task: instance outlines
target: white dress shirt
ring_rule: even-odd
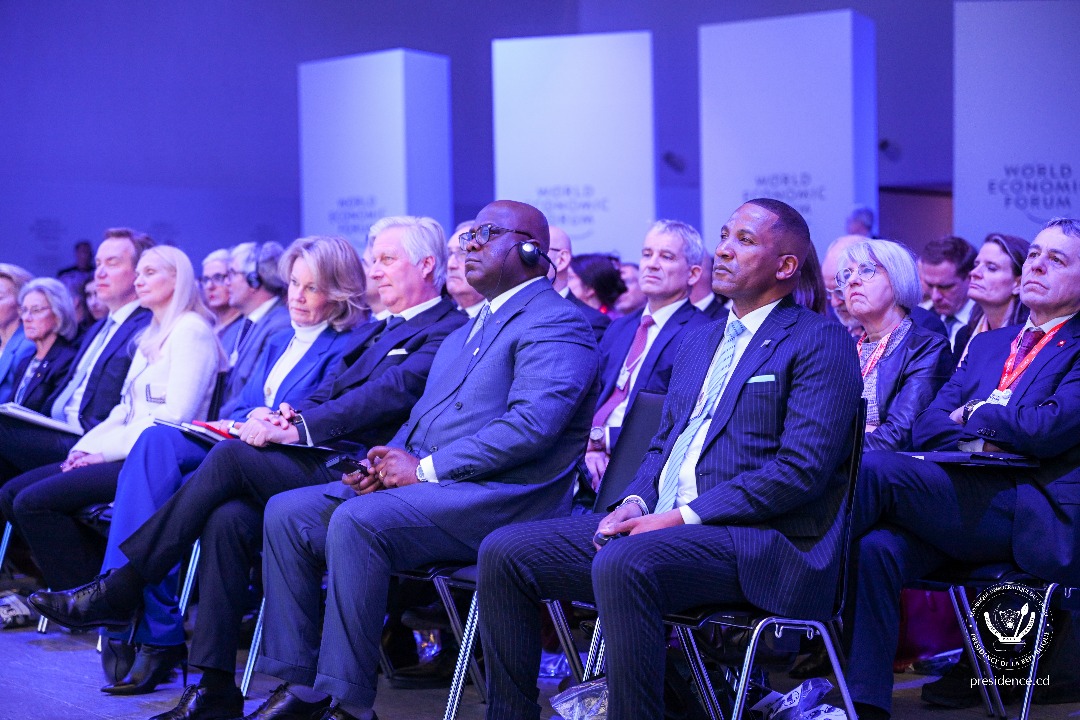
[[[65,405],[64,412],[67,423],[73,427],[82,428],[79,419],[79,411],[88,381],[99,358],[120,327],[140,306],[137,299],[110,313],[108,317],[114,322],[104,340],[99,346],[94,356],[85,358],[88,370],[82,382]]]

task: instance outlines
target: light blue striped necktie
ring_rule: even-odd
[[[661,513],[673,509],[679,485],[679,474],[689,448],[694,438],[711,414],[730,371],[738,336],[745,330],[745,326],[737,319],[732,318],[727,324],[716,362],[713,366],[706,380],[703,395],[687,425],[678,437],[671,451],[659,489],[659,498],[653,513]]]
[[[491,313],[490,304],[486,302],[485,303],[480,312],[476,318],[468,336],[465,342],[465,345],[469,345],[472,340],[483,328]]]

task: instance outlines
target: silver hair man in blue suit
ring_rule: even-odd
[[[714,259],[713,290],[735,301],[730,317],[687,334],[675,362],[660,427],[624,500],[613,512],[524,524],[491,533],[479,554],[479,604],[489,691],[488,720],[534,720],[540,717],[536,683],[540,654],[538,607],[542,598],[596,600],[608,645],[609,719],[659,720],[664,716],[663,681],[666,635],[661,616],[705,603],[746,601],[772,612],[825,617],[831,612],[841,555],[840,510],[847,483],[841,465],[851,448],[846,429],[853,423],[861,388],[858,364],[844,329],[795,304],[790,296],[810,247],[809,229],[800,214],[782,202],[760,198],[740,206],[724,225]],[[602,547],[594,545],[595,532],[610,538]]]
[[[461,239],[467,281],[488,301],[475,319],[447,337],[436,355],[425,392],[390,444],[369,451],[370,472],[347,475],[336,488],[308,488],[282,494],[268,504],[264,530],[265,545],[266,633],[258,670],[287,680],[251,718],[317,717],[319,707],[327,707],[322,718],[373,718],[378,652],[391,573],[439,561],[473,563],[481,541],[491,530],[520,521],[568,514],[576,463],[585,444],[597,395],[598,358],[593,333],[579,311],[555,291],[546,277],[547,221],[539,210],[521,203],[502,201],[487,205]],[[329,570],[325,619],[320,623],[321,580],[324,564]]]

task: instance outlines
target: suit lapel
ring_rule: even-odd
[[[772,311],[752,338],[748,346],[732,371],[719,401],[707,434],[702,452],[711,444],[730,419],[739,397],[747,382],[772,355],[779,344],[789,333],[788,327],[796,320],[798,310],[785,299]]]
[[[1013,396],[1020,398],[1031,384],[1046,367],[1064,353],[1074,353],[1076,344],[1080,335],[1080,315],[1076,315],[1065,324],[1043,348],[1016,382],[1013,387]]]
[[[275,399],[278,403],[292,391],[302,378],[306,377],[313,367],[317,366],[321,357],[328,351],[338,336],[336,332],[331,329],[327,329],[320,333],[310,347],[285,377],[279,387]],[[288,343],[282,353],[288,350]]]
[[[629,403],[632,404],[638,392],[642,386],[642,380],[650,377],[654,370],[657,362],[664,350],[693,314],[696,308],[687,300],[672,316],[661,329],[643,361],[638,374],[638,382],[635,382],[630,394]]]

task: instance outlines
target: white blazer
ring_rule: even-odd
[[[163,344],[160,357],[152,364],[140,350],[136,351],[125,380],[120,401],[105,420],[82,436],[72,449],[90,453],[102,453],[107,463],[125,459],[141,432],[152,425],[156,418],[178,423],[206,417],[221,357],[218,340],[211,326],[197,314],[189,312],[180,316]]]

